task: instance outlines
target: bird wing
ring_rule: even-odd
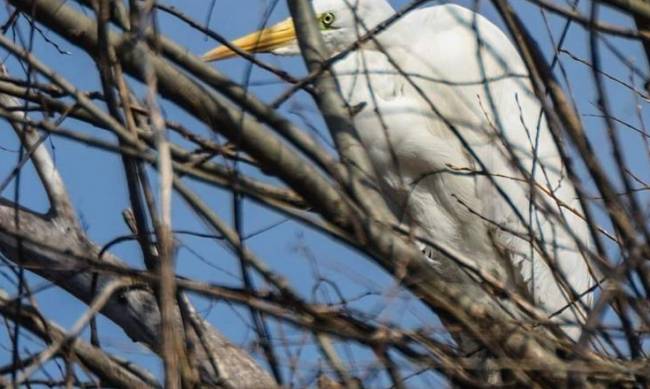
[[[463,179],[456,187],[452,185],[433,187],[452,199],[442,200],[451,210],[447,213],[459,223],[477,224],[477,218],[487,225],[496,243],[510,251],[515,267],[520,271],[535,299],[551,312],[560,311],[570,300],[566,291],[559,285],[551,267],[558,269],[577,293],[588,291],[595,281],[574,237],[589,248],[590,240],[586,223],[578,216],[565,210],[570,207],[582,214],[574,187],[566,176],[558,150],[532,89],[524,63],[506,35],[496,26],[480,15],[455,5],[443,5],[418,10],[408,15],[386,32],[408,43],[391,50],[389,54],[409,78],[405,94],[420,96],[420,106],[425,105],[437,113],[433,118],[428,114],[430,141],[419,138],[420,150],[411,155],[435,161],[430,167],[438,170],[442,164],[460,174],[474,175],[473,183]],[[565,310],[567,318],[574,319],[582,313]],[[452,151],[444,152],[435,142],[445,142]],[[590,305],[594,294],[589,293],[581,300]],[[455,193],[456,189],[471,186],[473,190]],[[461,143],[462,153],[456,150],[457,143]],[[533,244],[535,239],[543,244]],[[454,180],[446,178],[446,184]]]

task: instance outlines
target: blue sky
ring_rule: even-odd
[[[438,325],[432,314],[423,309],[404,292],[395,292],[394,282],[374,265],[354,252],[289,220],[249,240],[245,243],[306,296],[321,302],[337,302],[333,288],[315,281],[321,276],[335,281],[347,299],[353,299],[370,290],[379,295],[364,296],[351,304],[376,315],[382,320],[409,326]],[[48,143],[81,218],[91,237],[100,245],[118,236],[130,234],[119,213],[129,206],[120,159],[114,155],[59,138],[52,138]],[[231,285],[239,285],[237,263],[233,255],[218,241],[179,235],[178,274],[202,280]],[[34,50],[41,59],[69,80],[89,91],[101,89],[93,62],[80,50],[48,31],[45,35],[71,54],[64,56],[37,34]],[[220,0],[210,16],[210,27],[227,38],[234,38],[258,28],[270,2],[258,0]],[[249,344],[254,334],[242,323],[242,318],[248,320],[248,311],[220,302],[209,303],[196,298],[197,305],[220,330],[238,344]],[[159,361],[140,346],[133,344],[109,321],[100,319],[100,333],[107,350],[122,355],[159,373]],[[83,311],[84,306],[52,287],[38,294],[37,300],[46,315],[68,329]],[[593,82],[589,69],[564,55],[562,60],[571,81],[572,90],[581,115],[595,114]],[[159,25],[163,33],[197,55],[215,46],[215,42],[164,14],[160,14]],[[306,94],[298,93],[279,110],[309,132],[303,117],[317,130],[319,138],[328,139],[327,132],[316,112],[314,105]],[[634,172],[645,180],[650,180],[646,147],[637,133],[621,127],[626,159]],[[614,116],[638,126],[633,92],[614,81],[607,80]],[[524,0],[513,0],[514,4],[546,53],[552,54],[547,32],[539,11]],[[244,210],[244,230],[247,234],[285,220],[283,216],[245,201]],[[29,165],[21,177],[21,203],[42,212],[47,209],[46,199]],[[272,75],[254,68],[251,75],[251,91],[264,101],[271,101],[287,88]],[[190,183],[224,220],[232,220],[231,197],[227,192],[195,183]],[[5,122],[0,133],[0,180],[4,179],[16,161],[17,141]],[[586,117],[584,123],[590,137],[607,166],[612,166],[603,123],[595,118]],[[205,231],[204,227],[176,197],[173,217],[175,230]],[[573,25],[565,48],[580,58],[589,60],[588,37],[580,27]],[[647,66],[641,46],[625,39],[608,38],[617,49],[646,72]],[[202,22],[206,21],[211,2],[205,1],[168,1],[186,14]],[[162,101],[165,114],[169,119],[182,122],[190,129],[208,135],[204,126],[171,104]],[[232,59],[214,65],[238,83],[246,79],[247,65],[243,60]],[[263,55],[263,59],[298,76],[306,74],[301,59]],[[629,72],[608,50],[603,49],[603,64],[608,73],[626,82],[631,78]],[[311,340],[307,338],[300,378],[307,380],[319,363]],[[136,268],[142,266],[137,248],[132,242],[115,246],[113,252]],[[602,15],[607,22],[629,27],[632,21],[615,12],[603,10]],[[69,128],[112,139],[107,133],[70,120],[66,124]],[[288,16],[286,4],[280,0],[270,19],[271,24]],[[487,1],[481,1],[479,9],[485,16],[501,25],[497,14]],[[556,40],[565,21],[548,14],[550,28]],[[299,345],[304,339],[284,325],[282,329],[289,341]],[[24,71],[11,59],[6,62],[13,76],[22,76]],[[342,353],[352,352],[361,368],[368,359],[363,353],[341,349]],[[5,278],[0,278],[0,286],[10,291],[15,289]],[[245,172],[268,181],[274,180],[244,167]],[[0,349],[0,365],[9,360],[9,354]],[[12,184],[1,195],[12,199],[14,188]],[[645,101],[640,110],[647,121],[649,115]],[[0,332],[0,345],[9,345],[5,334]],[[0,22],[7,19],[7,9],[0,10]],[[475,1],[464,0],[455,2],[471,7]],[[43,280],[31,276],[34,285],[43,284]],[[392,1],[397,9],[407,1]],[[610,228],[600,214],[599,219],[606,229]],[[637,89],[642,89],[642,83],[636,78]],[[414,386],[427,384],[413,381]],[[143,97],[142,88],[135,89]],[[23,33],[28,31],[22,21]]]

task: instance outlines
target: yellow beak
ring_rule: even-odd
[[[288,18],[280,23],[244,36],[233,41],[232,44],[249,53],[264,52],[269,52],[275,49],[285,46],[296,39],[296,33],[292,19]],[[209,51],[202,56],[202,59],[207,62],[230,58],[238,54],[225,46],[220,46]]]

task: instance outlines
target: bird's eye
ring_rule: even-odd
[[[326,12],[321,15],[319,19],[321,26],[322,29],[329,29],[332,25],[336,19],[334,13],[330,12]]]

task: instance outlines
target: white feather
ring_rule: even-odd
[[[550,314],[561,310],[571,302],[528,237],[530,228],[575,292],[581,294],[591,288],[595,281],[573,237],[590,246],[588,228],[582,219],[557,204],[562,203],[582,213],[574,188],[567,177],[556,146],[531,87],[524,63],[509,40],[496,26],[480,15],[456,5],[441,5],[413,11],[376,37],[376,41],[349,55],[333,66],[345,100],[352,106],[364,107],[354,118],[359,135],[368,152],[387,199],[401,220],[432,240],[450,245],[487,268],[503,257],[498,250],[508,250],[513,267],[520,272],[536,302]],[[315,0],[316,12],[335,12],[338,25],[323,35],[333,51],[341,50],[363,33],[388,17],[393,12],[384,0],[358,0],[354,11],[342,0]],[[507,148],[512,150],[522,167],[543,190],[537,190],[535,202],[531,202],[531,186],[513,164]],[[558,315],[563,321],[580,322],[585,312],[575,304]],[[579,333],[579,327],[574,325],[564,328],[575,339]],[[588,293],[581,299],[587,306],[592,303],[593,293]],[[358,27],[353,11],[366,27]],[[542,211],[547,207],[561,219]]]

